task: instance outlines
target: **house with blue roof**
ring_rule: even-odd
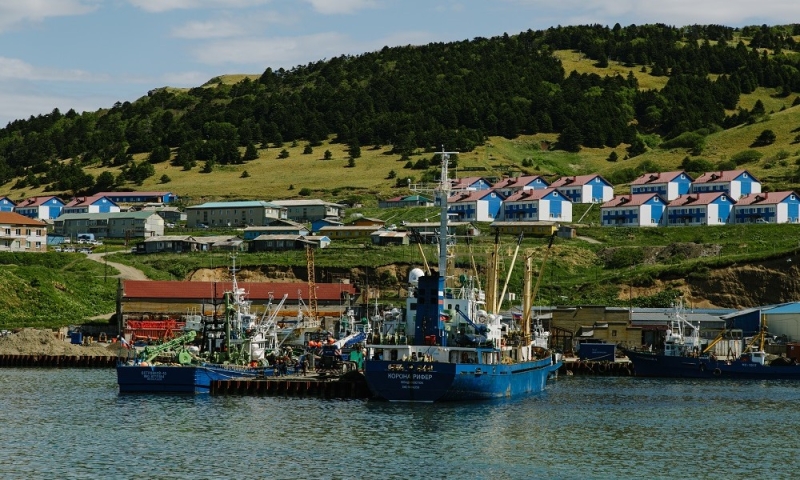
[[[737,202],[734,208],[734,223],[738,224],[759,223],[800,223],[800,197],[793,191],[784,191],[780,192],[771,192],[755,193],[743,196]]]
[[[499,192],[506,198],[517,192],[525,190],[539,190],[549,188],[549,182],[539,175],[528,175],[526,176],[522,176],[509,178],[505,178],[495,183],[492,187],[492,189]]]
[[[683,195],[669,203],[666,210],[666,226],[679,226],[716,225],[726,224],[732,222],[732,211],[736,202],[725,192],[706,192],[704,193],[694,193]]]
[[[196,227],[203,225],[213,228],[256,226],[266,226],[276,220],[287,218],[287,207],[264,201],[232,201],[230,202],[209,202],[199,205],[192,206],[185,209],[187,217],[187,226]]]
[[[728,171],[707,172],[693,181],[691,189],[691,193],[715,192],[727,192],[730,197],[737,201],[740,197],[751,194],[761,192],[761,183],[751,174],[746,170],[732,170]]]
[[[89,196],[76,197],[67,203],[62,210],[62,214],[75,213],[103,213],[120,212],[121,210],[117,204],[104,196],[98,195]]]
[[[455,221],[467,221],[490,222],[494,221],[501,212],[501,208],[503,199],[499,193],[492,190],[482,190],[473,192],[467,191],[453,195],[448,200],[448,213],[451,214]]]
[[[553,187],[546,189],[530,189],[517,191],[503,201],[502,206],[502,221],[529,221],[572,222],[572,201]]]
[[[326,227],[337,227],[345,225],[337,218],[331,217],[328,217],[320,219],[311,222],[311,231],[315,234],[320,231],[321,228]]]
[[[603,203],[612,199],[614,195],[613,186],[601,176],[596,174],[591,175],[571,176],[561,177],[549,186],[555,188],[565,195],[574,203]]]
[[[37,197],[32,197],[22,201],[15,206],[14,212],[36,220],[55,219],[60,215],[65,204],[62,200],[55,196],[39,196]]]
[[[667,203],[658,193],[646,193],[616,196],[611,200],[605,203],[600,208],[602,226],[637,227],[656,227],[661,224],[667,205]]]
[[[2,196],[1,198],[0,196],[0,212],[13,212],[16,205],[13,201],[6,196]]]
[[[670,201],[681,195],[689,193],[693,180],[685,171],[673,171],[671,172],[664,172],[646,173],[638,177],[631,182],[631,194],[635,195],[639,194],[654,193],[660,195],[663,200]]]

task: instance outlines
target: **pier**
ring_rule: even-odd
[[[310,397],[332,399],[369,399],[371,395],[363,375],[359,374],[355,375],[350,374],[337,378],[325,378],[296,376],[258,379],[221,380],[212,382],[210,392],[213,395],[271,396],[302,397]]]
[[[608,376],[634,376],[633,364],[628,359],[619,359],[615,361],[601,361],[581,360],[577,358],[565,358],[559,370],[559,375],[585,375]]]
[[[14,355],[6,354],[0,356],[0,367],[37,367],[60,368],[112,368],[116,366],[117,362],[117,356],[86,356],[64,355]]]

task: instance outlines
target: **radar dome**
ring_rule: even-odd
[[[413,268],[409,273],[409,283],[415,285],[418,283],[418,279],[423,276],[424,276],[424,272],[422,269],[418,268]]]

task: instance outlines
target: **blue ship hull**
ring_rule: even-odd
[[[729,361],[717,359],[707,356],[694,357],[682,356],[668,356],[646,352],[640,352],[622,349],[633,364],[635,375],[645,377],[702,378],[752,379],[759,380],[779,379],[788,380],[800,380],[800,365],[765,365],[747,360],[739,359]]]
[[[480,400],[537,393],[544,390],[547,379],[557,371],[562,362],[553,363],[551,357],[540,360],[513,364],[462,364],[438,362],[425,363],[421,362],[377,360],[366,360],[364,373],[371,391],[377,397],[390,401],[415,402],[426,402]]]
[[[253,377],[264,374],[264,369],[244,368],[230,368],[220,365],[163,365],[151,366],[129,365],[119,364],[117,368],[117,376],[120,393],[169,393],[188,394],[209,393],[212,382],[218,380],[226,380]]]

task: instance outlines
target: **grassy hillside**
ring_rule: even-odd
[[[3,307],[0,311],[0,330],[24,326],[39,327],[55,327],[81,323],[91,317],[115,311],[117,281],[113,276],[117,271],[100,263],[88,260],[85,255],[76,253],[58,253],[24,254],[0,253],[0,303]]]

